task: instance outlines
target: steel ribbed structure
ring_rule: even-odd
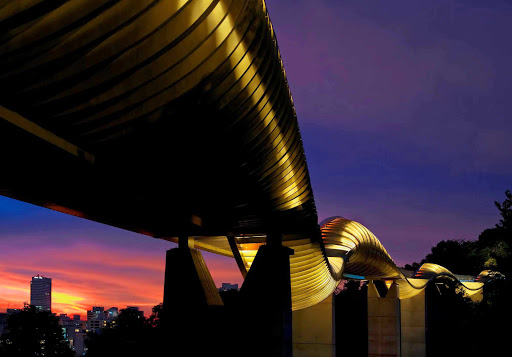
[[[210,197],[192,197],[200,203],[190,208],[191,214],[199,217],[205,235],[251,231],[263,233],[274,227],[284,231],[315,231],[316,211],[306,162],[294,107],[273,29],[264,1],[200,0],[121,1],[105,0],[42,1],[14,1],[4,1],[0,6],[0,92],[1,118],[23,129],[36,125],[31,133],[100,167],[110,167],[124,154],[119,150],[145,140],[155,146],[150,133],[141,139],[141,132],[156,131],[154,141],[181,142],[167,152],[164,144],[155,149],[162,166],[168,160],[187,161],[194,176],[201,173],[191,163],[205,152],[212,151],[210,160],[222,160],[218,170],[240,187],[232,187],[214,173],[205,171],[205,178],[187,186],[186,180],[178,183],[193,194],[201,185]],[[51,199],[35,197],[29,201],[101,221],[112,220],[79,203],[74,205],[63,201],[48,203]],[[171,236],[177,232],[157,224],[136,224],[132,229],[156,236]],[[212,203],[231,220],[221,225],[214,212],[204,213]],[[224,200],[212,193],[215,189],[227,191]],[[115,224],[126,228],[131,223],[115,218]],[[187,152],[191,143],[202,147],[192,154]],[[8,187],[2,191],[17,198],[16,190]],[[170,191],[170,187],[160,187],[163,192]],[[151,193],[141,192],[147,198]]]
[[[319,229],[314,199],[294,106],[276,39],[264,1],[260,0],[58,0],[3,0],[0,7],[0,150],[12,153],[3,159],[4,174],[0,179],[0,193],[49,208],[153,236],[176,241],[179,235],[193,236],[196,248],[239,258],[239,266],[244,274],[249,269],[259,246],[264,243],[268,232],[283,234],[283,244],[294,250],[290,263],[293,310],[298,310],[318,303],[332,293],[345,273],[368,279],[391,279],[399,281],[401,298],[413,296],[437,276],[457,277],[440,267],[423,265],[415,279],[405,278],[377,238],[361,224],[338,217],[330,219]],[[477,291],[482,283],[463,282],[467,292]]]

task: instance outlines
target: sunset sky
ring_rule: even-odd
[[[420,260],[429,252],[431,246],[443,239],[476,239],[481,231],[494,225],[500,219],[492,201],[504,199],[504,191],[512,188],[512,142],[511,138],[512,49],[510,45],[512,1],[482,0],[381,1],[359,0],[333,1],[268,0],[267,5],[275,29],[297,112],[320,220],[336,214],[361,222],[379,238],[398,265]],[[173,244],[9,199],[0,196],[0,312],[9,307],[20,307],[29,297],[31,276],[38,274],[53,278],[53,311],[82,314],[93,305],[124,308],[127,304],[143,307],[148,315],[152,306],[162,301],[165,252]],[[242,283],[242,278],[233,260],[205,253],[205,258],[217,285],[223,282]]]

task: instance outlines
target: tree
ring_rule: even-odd
[[[463,240],[443,240],[431,248],[431,252],[419,263],[415,262],[411,264],[405,264],[404,269],[417,271],[423,263],[432,263],[440,265],[448,269],[453,273],[462,274],[477,274],[483,270],[480,256],[475,249],[476,243],[474,242]]]
[[[161,304],[155,305],[152,309],[152,313],[150,317],[146,321],[149,327],[160,328],[160,321],[163,307],[163,303],[159,303]]]
[[[9,357],[39,356],[52,357],[70,357],[75,355],[64,338],[62,329],[57,318],[48,311],[39,311],[33,306],[27,306],[20,312],[10,315],[7,320],[7,332],[1,338],[0,344],[2,345],[3,351],[2,356]]]
[[[426,296],[426,325],[427,355],[439,357],[448,357],[461,355],[468,356],[474,356],[479,355],[474,353],[477,350],[473,344],[462,344],[458,342],[467,340],[472,341],[477,339],[481,329],[480,319],[475,316],[474,311],[475,305],[464,293],[459,282],[446,277],[438,277],[429,284],[425,292]]]
[[[444,240],[440,242],[432,248],[430,253],[419,263],[407,264],[404,269],[417,270],[421,264],[426,262],[438,264],[457,274],[468,274],[477,275],[483,270],[493,270],[501,272],[506,276],[512,274],[512,192],[508,190],[505,192],[506,198],[503,202],[494,202],[500,213],[501,218],[494,228],[490,228],[483,231],[479,236],[477,241],[455,240]]]
[[[509,189],[505,192],[506,198],[502,203],[494,202],[502,217],[494,227],[484,230],[479,236],[477,241],[451,240],[442,241],[435,245],[422,262],[436,263],[445,267],[455,273],[476,275],[485,269],[491,270],[485,283],[482,302],[476,304],[463,295],[458,288],[459,283],[441,277],[430,284],[427,289],[428,345],[430,349],[429,354],[437,356],[451,356],[455,355],[476,356],[498,355],[504,350],[510,334],[509,329],[503,327],[502,322],[512,320],[512,308],[509,301],[512,294],[512,193]],[[458,344],[454,341],[485,341],[477,344]],[[416,268],[420,264],[414,263],[405,268]]]
[[[481,262],[479,261],[479,257],[475,249],[475,242],[463,240],[448,240],[439,242],[436,246],[432,247],[431,252],[425,257],[425,262],[439,264],[454,273],[461,274],[477,274],[481,272]]]
[[[144,317],[138,309],[130,308],[122,309],[119,314],[116,325],[116,329],[122,330],[123,332],[128,331],[140,331],[145,327],[147,319]]]
[[[118,318],[114,327],[107,328],[103,328],[100,333],[89,333],[87,337],[86,344],[88,349],[87,356],[91,357],[116,356],[131,356],[160,355],[159,351],[164,345],[168,345],[173,336],[163,336],[159,322],[161,310],[161,303],[153,308],[153,313],[149,319],[145,318],[137,309],[129,308],[120,310]]]
[[[417,271],[420,267],[425,261],[426,260],[422,260],[420,263],[416,262],[414,262],[411,264],[405,264],[404,269],[408,270]]]
[[[500,212],[502,218],[498,224],[496,224],[496,228],[504,231],[508,233],[508,237],[509,239],[512,232],[512,193],[509,189],[505,191],[506,199],[501,203],[495,201],[494,203]]]

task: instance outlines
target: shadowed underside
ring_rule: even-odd
[[[443,275],[456,279],[454,275],[440,267],[425,264],[414,279],[406,278],[396,266],[376,237],[360,224],[340,218],[332,218],[319,229],[315,205],[295,110],[275,37],[264,2],[260,0],[142,0],[120,1],[113,0],[31,1],[4,0],[0,6],[0,148],[4,154],[1,158],[0,194],[67,213],[176,242],[179,235],[193,236],[197,248],[236,258],[243,275],[249,270],[258,248],[265,243],[267,233],[276,232],[283,235],[283,244],[295,249],[290,261],[293,310],[315,305],[331,294],[344,276],[352,275],[367,279],[395,279],[399,281],[401,298],[413,296],[432,278]],[[464,282],[465,289],[470,293],[482,287],[480,282]]]
[[[111,0],[23,1],[11,0],[0,3],[0,146],[11,154],[1,158],[6,174],[0,178],[0,193],[50,208],[158,237],[167,237],[182,234],[211,235],[276,231],[309,234],[317,229],[316,211],[297,120],[278,48],[265,5],[262,1],[198,0],[149,0],[115,1]]]

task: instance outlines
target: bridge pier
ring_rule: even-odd
[[[406,299],[400,301],[401,333],[401,347],[402,357],[426,357],[426,299],[425,290],[422,290],[419,294],[413,297]]]
[[[293,250],[282,245],[281,234],[268,234],[267,239],[267,244],[261,246],[247,275],[241,288],[241,308],[243,312],[243,317],[247,324],[245,334],[253,341],[247,349],[243,351],[244,355],[257,356],[292,357],[292,321],[291,298],[290,265],[290,257],[293,253]]]
[[[167,251],[166,256],[166,262],[163,305],[163,309],[171,311],[181,308],[201,309],[210,306],[222,306],[223,303],[221,298],[200,251],[189,247],[187,237],[180,237],[179,247]]]
[[[393,281],[385,296],[381,297],[373,281],[369,281],[368,286],[368,357],[400,357],[401,353],[400,347],[400,302],[398,292],[398,285]]]
[[[178,248],[171,249],[166,252],[166,261],[163,306],[161,315],[162,339],[167,340],[162,342],[170,352],[185,350],[191,355],[196,355],[213,348],[212,344],[220,343],[219,339],[222,337],[222,333],[229,325],[228,319],[223,319],[223,302],[216,287],[200,251],[189,247],[189,241],[187,237],[180,237]],[[200,340],[200,345],[196,342]]]
[[[314,306],[293,312],[293,357],[335,357],[336,353],[335,328],[335,305],[332,293],[329,297]]]
[[[398,285],[393,281],[385,296],[381,297],[373,282],[368,282],[368,340],[369,356],[375,357],[379,356],[426,357],[426,296],[424,290],[414,297],[402,300],[398,300]]]

